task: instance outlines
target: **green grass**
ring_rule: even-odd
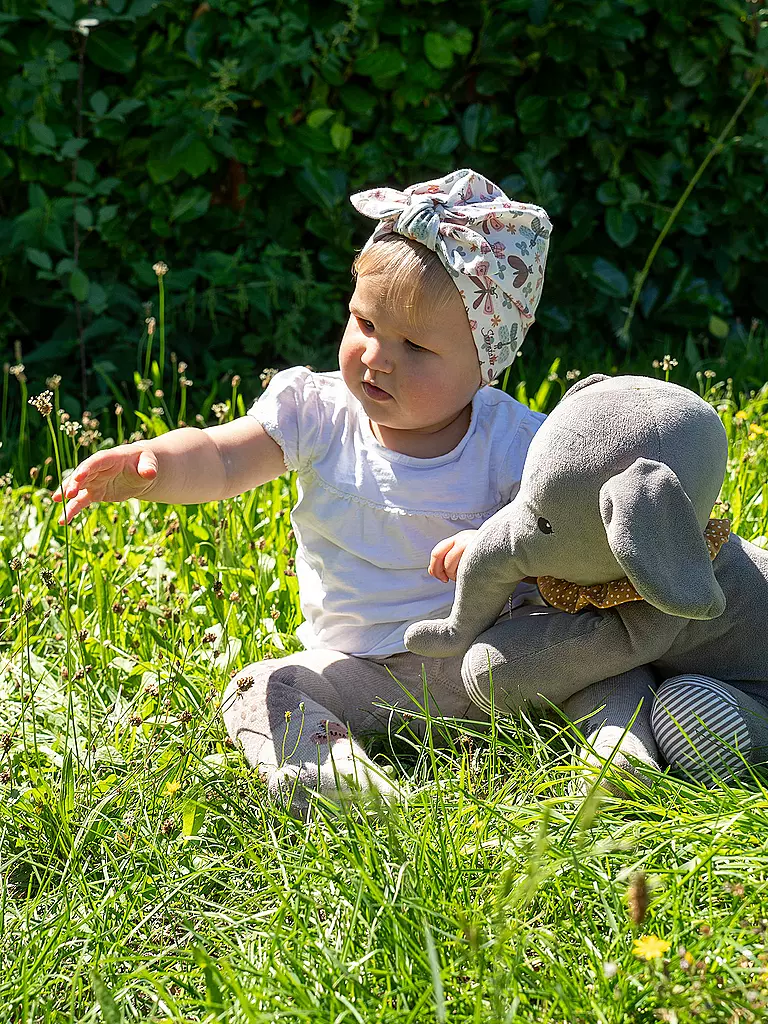
[[[444,729],[432,722],[427,743],[382,750],[407,780],[409,799],[389,812],[324,807],[305,825],[267,804],[263,784],[224,739],[219,695],[234,668],[295,649],[296,579],[291,575],[290,480],[219,505],[168,509],[131,502],[89,509],[67,532],[54,524],[57,510],[36,483],[7,488],[0,497],[2,623],[0,690],[0,1003],[3,1021],[296,1022],[547,1022],[758,1021],[768,1002],[768,790],[760,776],[707,792],[664,776],[648,791],[629,791],[623,799],[572,796],[571,739],[557,720],[497,722],[485,737],[466,724]],[[768,436],[763,431],[768,388],[744,398],[702,376],[702,388],[721,413],[731,438],[732,456],[722,497],[738,531],[747,538],[768,537]],[[649,904],[643,921],[633,925],[626,896],[638,871],[649,879]],[[633,941],[646,934],[670,943],[664,955],[647,963],[633,952]]]

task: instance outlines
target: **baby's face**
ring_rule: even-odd
[[[386,292],[378,275],[360,275],[350,303],[350,316],[340,347],[339,362],[345,384],[360,402],[373,423],[393,431],[429,434],[443,430],[468,407],[481,382],[479,363],[467,317],[458,290],[440,314],[439,321],[417,329],[407,316],[389,308],[383,299]]]

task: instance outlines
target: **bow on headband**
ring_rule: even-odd
[[[351,195],[350,200],[358,211],[380,222],[366,245],[394,233],[421,243],[433,250],[451,275],[463,299],[478,354],[483,382],[488,383],[513,361],[534,318],[543,283],[551,226],[547,213],[538,206],[511,201],[497,185],[470,169],[461,169],[441,178],[411,186],[403,192],[390,188],[378,188]]]

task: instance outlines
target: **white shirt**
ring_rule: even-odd
[[[340,373],[314,373],[301,366],[279,372],[249,411],[283,450],[286,468],[297,473],[298,501],[291,514],[297,542],[296,568],[303,621],[296,633],[306,649],[325,648],[359,656],[381,656],[406,651],[403,639],[406,627],[417,620],[447,616],[452,603],[455,585],[440,582],[427,574],[430,552],[438,542],[464,529],[476,529],[516,495],[528,445],[544,418],[494,387],[482,387],[474,397],[469,429],[452,452],[432,458],[418,458],[392,451],[377,442],[360,402],[347,390]]]

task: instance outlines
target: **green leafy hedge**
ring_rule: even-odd
[[[168,262],[169,346],[200,376],[231,368],[253,382],[264,365],[302,362],[331,365],[350,288],[349,261],[369,230],[346,202],[350,191],[380,183],[404,185],[464,165],[479,168],[516,197],[545,205],[556,225],[539,326],[530,336],[525,360],[565,353],[568,365],[625,364],[627,343],[643,364],[667,350],[696,362],[741,342],[732,318],[761,316],[768,310],[767,93],[761,84],[676,220],[644,285],[629,339],[618,340],[635,279],[678,197],[768,61],[767,12],[743,0],[477,0],[461,5],[445,0],[282,0],[208,0],[196,6],[184,0],[0,0],[0,327],[11,362],[15,341],[31,377],[64,372],[66,389],[78,393],[83,351],[93,409],[109,400],[103,374],[127,379],[134,370],[157,258]]]

